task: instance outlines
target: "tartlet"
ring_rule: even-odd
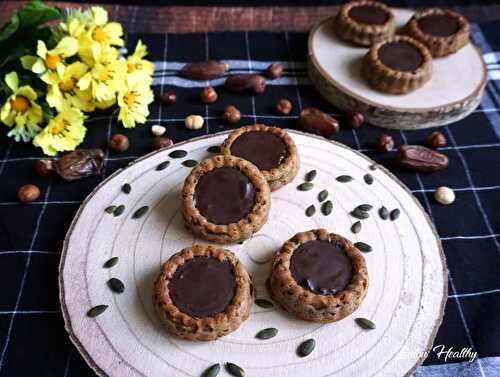
[[[297,148],[293,140],[285,130],[275,127],[271,127],[261,124],[255,124],[242,127],[235,130],[227,137],[222,146],[221,150],[224,155],[240,157],[251,162],[259,168],[268,182],[271,191],[275,191],[292,181],[297,174],[300,164]]]
[[[290,313],[303,320],[325,323],[338,321],[355,311],[360,305],[368,291],[368,272],[364,258],[359,250],[348,240],[338,235],[329,232],[325,229],[316,229],[297,234],[286,242],[274,257],[268,282],[270,293],[274,300]]]
[[[264,176],[257,167],[248,161],[237,157],[221,155],[206,159],[193,169],[186,179],[182,190],[183,212],[186,227],[193,233],[206,240],[218,243],[234,243],[241,242],[249,238],[263,226],[267,220],[270,208],[270,191],[269,186]]]
[[[230,251],[212,246],[204,245],[194,245],[184,249],[170,257],[163,265],[154,286],[153,302],[160,320],[169,332],[185,339],[202,341],[213,340],[234,331],[248,318],[255,296],[255,288],[248,274],[236,256]]]
[[[407,23],[404,28],[404,33],[424,44],[429,50],[433,57],[442,57],[454,53],[466,45],[469,41],[469,24],[463,16],[455,12],[449,10],[437,8],[431,8],[415,13]]]
[[[374,89],[387,93],[394,94],[401,94],[408,93],[424,85],[431,78],[432,72],[432,57],[428,49],[421,43],[407,36],[396,36],[373,45],[364,57],[362,65],[362,73],[364,77]]]
[[[351,1],[342,5],[334,20],[334,29],[337,35],[344,40],[350,42],[363,46],[370,46],[374,43],[391,37],[394,33],[396,25],[394,16],[389,7],[382,3],[374,1],[361,0],[359,1]]]

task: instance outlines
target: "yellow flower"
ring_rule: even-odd
[[[67,151],[73,151],[83,140],[86,133],[86,129],[83,122],[86,117],[79,109],[66,105],[58,115],[50,120],[47,126],[34,138],[33,143],[36,147],[41,147],[43,151],[46,155],[55,156],[58,152]]]
[[[65,21],[60,23],[59,26],[63,32],[76,39],[80,38],[86,30],[86,26],[90,21],[90,15],[88,11],[82,11],[78,9],[67,9],[66,11],[67,13]]]
[[[55,107],[59,112],[63,108],[64,102],[68,102],[72,106],[87,112],[93,111],[95,107],[92,100],[92,94],[90,88],[86,90],[82,90],[78,88],[77,83],[83,76],[87,72],[88,68],[84,63],[77,61],[67,66],[64,71],[62,76],[58,81],[48,86],[48,90],[46,100],[51,107]]]
[[[17,141],[22,140],[26,142],[32,139],[41,128],[37,125],[42,121],[43,115],[41,107],[34,101],[38,98],[36,93],[29,85],[19,87],[18,77],[16,72],[11,72],[5,76],[5,81],[7,85],[13,92],[7,99],[0,111],[0,120],[9,127],[14,127],[7,135],[12,136]]]
[[[146,118],[149,114],[148,106],[154,99],[153,93],[148,85],[147,85],[141,80],[139,76],[128,76],[126,82],[126,87],[118,93],[118,104],[120,108],[118,118],[126,128],[131,128],[135,127],[137,123],[141,124],[145,122]]]
[[[149,61],[142,58],[147,55],[147,47],[139,40],[136,46],[134,53],[127,58],[127,73],[134,75],[142,75],[143,79],[151,81],[151,77],[154,71],[154,65]]]
[[[48,84],[52,84],[58,81],[58,77],[62,77],[65,67],[63,60],[74,55],[78,50],[78,43],[76,39],[71,37],[63,37],[54,49],[48,50],[44,42],[40,40],[37,43],[37,56],[25,56],[21,58],[21,63],[24,68],[37,74],[41,74],[41,79]]]
[[[105,110],[111,107],[116,104],[116,97],[114,97],[110,100],[100,101],[95,101],[95,107],[102,110]]]

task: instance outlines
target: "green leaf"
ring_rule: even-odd
[[[8,21],[5,25],[4,24],[0,30],[0,41],[2,41],[8,38],[12,35],[18,30],[19,26],[19,18],[17,14],[14,14],[11,19],[9,23]]]
[[[34,0],[23,7],[18,10],[17,14],[19,18],[20,28],[24,29],[37,28],[41,25],[47,22],[51,21],[56,20],[62,17],[62,14],[60,10],[54,7],[48,5],[39,0]]]

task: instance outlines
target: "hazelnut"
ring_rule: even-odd
[[[427,140],[427,144],[430,148],[434,148],[443,147],[447,145],[447,141],[445,137],[442,133],[438,131],[433,131],[429,136]]]
[[[226,107],[222,115],[222,117],[223,121],[229,124],[234,124],[239,122],[241,118],[241,113],[236,107],[231,105],[231,106]]]
[[[350,112],[346,114],[347,125],[348,124],[350,128],[355,129],[359,128],[364,122],[364,118],[363,114],[356,112]]]
[[[166,106],[170,106],[175,104],[177,100],[177,96],[176,95],[173,91],[167,90],[162,94],[161,99],[162,104]]]
[[[163,137],[159,136],[157,137],[155,137],[153,141],[153,149],[156,150],[164,148],[172,145],[173,143],[171,139],[167,137]]]
[[[36,186],[31,184],[27,184],[22,186],[18,189],[17,196],[20,202],[25,203],[27,203],[35,201],[40,197],[40,189]]]
[[[287,115],[290,113],[292,109],[292,105],[290,101],[286,99],[282,99],[280,100],[279,100],[276,106],[276,111],[280,114]]]
[[[267,77],[271,79],[275,79],[281,77],[283,73],[283,66],[279,63],[274,63],[267,67],[266,73]]]
[[[389,135],[385,134],[381,134],[378,139],[377,142],[377,147],[380,151],[384,152],[388,152],[392,150],[394,147],[394,142],[393,138]]]
[[[191,130],[198,130],[202,128],[204,123],[204,118],[199,115],[190,115],[185,118],[184,124],[185,122],[185,127]]]
[[[454,192],[450,188],[443,186],[437,188],[434,194],[434,197],[436,201],[444,205],[452,204],[455,200],[455,196]]]
[[[43,160],[38,160],[35,165],[35,170],[38,175],[42,177],[47,177],[51,175],[53,173],[54,169],[54,165],[52,160],[41,159]]]
[[[202,102],[207,104],[215,102],[218,98],[218,94],[217,93],[213,87],[207,87],[202,90],[200,94],[200,98]]]
[[[153,125],[151,128],[151,133],[155,136],[161,136],[166,132],[166,128],[160,125]]]
[[[128,137],[122,134],[114,134],[109,141],[108,145],[111,150],[115,152],[120,153],[127,151],[129,147],[129,141]]]

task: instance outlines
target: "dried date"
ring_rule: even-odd
[[[227,78],[224,85],[230,91],[238,93],[247,94],[260,94],[264,92],[266,87],[267,81],[263,76],[255,74],[240,74],[238,75],[233,75]]]
[[[104,152],[100,149],[78,149],[70,153],[64,155],[54,163],[55,170],[65,181],[73,181],[100,174],[103,164]]]
[[[339,131],[339,125],[338,121],[320,110],[312,107],[309,107],[302,110],[299,117],[299,122],[302,128],[312,133],[327,137]]]
[[[447,156],[434,150],[418,145],[402,145],[399,149],[398,153],[395,159],[396,163],[406,168],[413,170],[424,172],[430,172],[442,170],[447,167],[449,162]]]
[[[227,64],[217,61],[211,60],[209,61],[193,62],[185,65],[180,72],[181,76],[188,79],[202,81],[214,79],[223,76],[229,67]]]

